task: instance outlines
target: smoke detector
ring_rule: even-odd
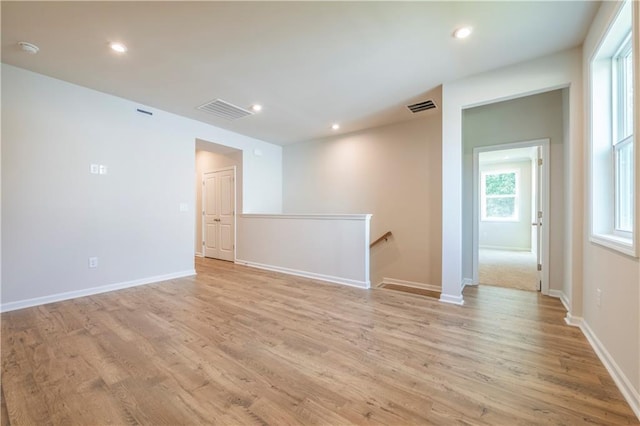
[[[23,42],[18,42],[19,47],[20,45],[21,50],[30,54],[34,54],[38,53],[39,49],[39,47],[31,43],[21,41]]]

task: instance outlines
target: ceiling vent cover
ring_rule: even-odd
[[[421,102],[410,105],[407,106],[412,113],[416,113],[421,112],[427,110],[436,108],[436,106],[433,100],[429,100]]]
[[[210,113],[219,117],[224,118],[228,120],[234,120],[251,115],[253,115],[253,112],[234,105],[220,99],[216,99],[198,107],[197,109]]]

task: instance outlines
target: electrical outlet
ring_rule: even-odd
[[[99,165],[99,174],[102,175],[106,175],[108,170],[106,165]]]
[[[99,174],[99,172],[100,166],[97,164],[91,164],[90,167],[90,173],[93,174]]]
[[[89,257],[88,262],[88,267],[91,268],[97,268],[98,266],[98,258],[96,257]]]
[[[601,305],[602,293],[601,289],[598,288],[597,290],[596,297],[597,306],[600,307]]]

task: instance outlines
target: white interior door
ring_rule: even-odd
[[[205,173],[203,177],[203,234],[204,256],[218,259],[234,261],[235,237],[235,171],[230,169],[212,172]]]
[[[536,167],[533,168],[535,176],[534,183],[535,187],[533,192],[534,196],[534,202],[535,208],[532,223],[535,233],[535,243],[537,266],[539,285],[538,290],[542,290],[543,272],[542,274],[543,262],[543,255],[542,251],[543,247],[542,241],[543,211],[541,192],[543,188],[542,179],[543,174],[542,167],[544,167],[542,156],[542,146],[536,148],[537,152]],[[548,269],[548,264],[543,266]]]
[[[531,252],[536,258],[537,262],[540,267],[537,274],[539,289],[543,294],[549,294],[549,272],[550,268],[549,259],[550,248],[549,243],[549,227],[550,205],[549,201],[550,169],[549,157],[550,143],[549,138],[527,141],[473,148],[472,218],[473,218],[471,247],[472,279],[465,279],[464,285],[479,284],[479,254],[481,206],[481,185],[480,156],[485,153],[496,151],[535,147],[536,151],[531,153],[533,158],[537,156],[537,167],[532,167],[532,191],[536,196],[532,201],[531,222]]]

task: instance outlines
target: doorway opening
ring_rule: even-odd
[[[549,284],[548,279],[548,226],[543,226],[548,215],[549,193],[548,160],[549,139],[474,148],[474,204],[473,277],[474,283],[548,293]]]
[[[201,140],[196,140],[196,162],[195,185],[196,194],[195,241],[195,255],[199,257],[206,257],[230,261],[236,261],[236,232],[237,226],[236,213],[242,209],[242,151],[240,150]]]

